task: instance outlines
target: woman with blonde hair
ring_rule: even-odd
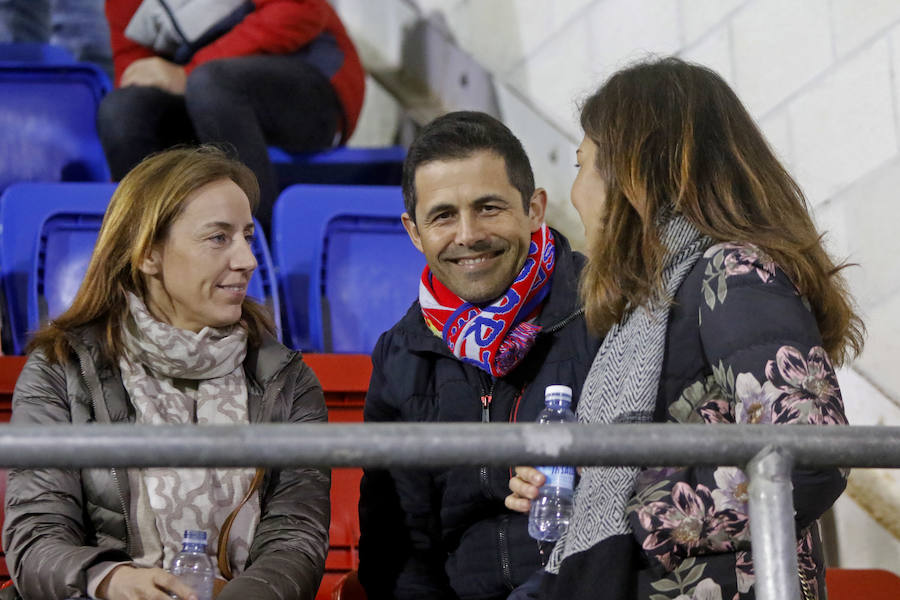
[[[605,337],[584,386],[576,411],[580,421],[595,423],[643,422],[836,425],[847,423],[834,369],[862,349],[863,325],[853,310],[840,270],[824,250],[801,191],[779,162],[734,92],[714,71],[673,58],[643,62],[617,72],[584,103],[580,119],[585,135],[578,151],[579,171],[572,188],[572,201],[584,224],[589,251],[581,289],[589,328]],[[735,467],[652,468],[598,467],[584,469],[575,494],[575,511],[567,533],[554,547],[541,584],[542,598],[747,600],[754,597],[754,575],[750,544],[745,474]],[[800,585],[804,599],[824,598],[824,567],[816,521],[841,493],[846,482],[837,468],[793,473]],[[545,478],[532,467],[519,467],[506,504],[514,510],[526,510]]]
[[[258,201],[258,187],[252,171],[213,147],[173,149],[145,159],[122,180],[111,200],[85,278],[70,309],[36,335],[13,395],[13,424],[88,423],[185,424],[230,424],[272,422],[325,422],[326,412],[320,384],[299,355],[276,342],[267,310],[245,296],[256,262],[250,247],[254,233],[252,212]],[[161,467],[137,469],[18,469],[9,471],[4,529],[6,558],[19,593],[25,600],[85,596],[114,600],[132,598],[197,598],[195,591],[164,570],[179,550],[184,530],[205,530],[217,569],[219,599],[314,598],[322,575],[328,540],[330,472],[313,468],[255,470],[243,468],[178,469]]]

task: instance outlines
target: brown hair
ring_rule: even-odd
[[[581,108],[581,126],[597,147],[596,167],[608,186],[599,222],[584,225],[598,230],[580,288],[590,329],[602,335],[632,308],[667,299],[662,297],[661,280],[665,252],[657,226],[670,211],[680,212],[704,234],[717,241],[751,242],[768,252],[810,302],[822,336],[825,349],[836,366],[861,351],[865,326],[855,313],[841,271],[847,264],[836,265],[828,256],[813,223],[802,191],[773,153],[751,117],[729,86],[713,71],[672,57],[639,63],[615,73]]]
[[[228,179],[236,183],[246,194],[254,211],[259,201],[259,186],[251,170],[216,147],[182,147],[151,155],[140,163],[123,178],[113,195],[103,220],[96,244],[84,279],[70,308],[38,332],[29,345],[28,350],[42,349],[50,361],[65,362],[71,350],[65,335],[75,328],[93,323],[105,331],[101,339],[101,354],[110,361],[122,354],[120,327],[128,311],[126,292],[131,292],[142,298],[146,298],[146,284],[139,266],[155,244],[164,241],[171,225],[179,216],[184,208],[186,199],[196,190],[212,182]],[[264,333],[274,333],[274,326],[268,310],[249,298],[243,300],[241,322],[247,328],[250,345],[258,345]]]

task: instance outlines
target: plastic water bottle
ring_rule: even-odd
[[[571,466],[554,466],[550,467],[537,467],[546,477],[545,483],[540,487],[538,497],[531,502],[528,530],[530,536],[540,541],[552,542],[562,537],[568,527],[573,510],[575,468]],[[539,415],[537,422],[543,424],[576,422],[576,418],[571,409],[572,391],[570,387],[563,385],[551,385],[545,389],[545,407]]]
[[[182,550],[174,558],[170,567],[170,572],[175,575],[185,584],[192,588],[197,596],[198,600],[212,600],[215,569],[210,558],[206,553],[207,535],[205,531],[185,530],[182,545]]]

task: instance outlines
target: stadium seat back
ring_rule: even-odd
[[[109,181],[109,172],[96,129],[96,116],[101,99],[110,88],[109,80],[99,68],[89,64],[52,64],[37,62],[0,62],[0,130],[3,134],[0,144],[0,191],[16,181]]]
[[[340,186],[298,185],[285,190],[276,203],[273,222],[273,253],[278,266],[290,343],[296,348],[321,352],[370,353],[379,335],[401,318],[417,296],[418,282],[425,260],[410,242],[400,219],[403,210],[401,188],[393,186]]]
[[[403,163],[406,153],[404,146],[395,146],[364,148],[341,146],[316,152],[290,153],[275,147],[269,147],[269,155],[277,174],[279,183],[283,188],[293,184],[387,185],[399,185],[401,181]]]

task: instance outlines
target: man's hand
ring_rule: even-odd
[[[174,94],[184,94],[187,76],[183,67],[159,57],[148,57],[136,60],[129,65],[124,72],[121,79],[121,87],[132,85],[153,86]]]
[[[518,512],[525,513],[529,511],[531,500],[537,498],[539,487],[544,484],[546,478],[542,473],[533,467],[523,466],[518,466],[515,470],[515,476],[509,480],[509,489],[513,492],[505,498],[505,504],[507,508]]]
[[[106,600],[170,600],[171,594],[175,594],[182,600],[197,600],[197,595],[191,588],[183,583],[175,576],[159,568],[137,568],[126,565],[121,565],[112,570],[99,585],[96,593],[99,598]]]

